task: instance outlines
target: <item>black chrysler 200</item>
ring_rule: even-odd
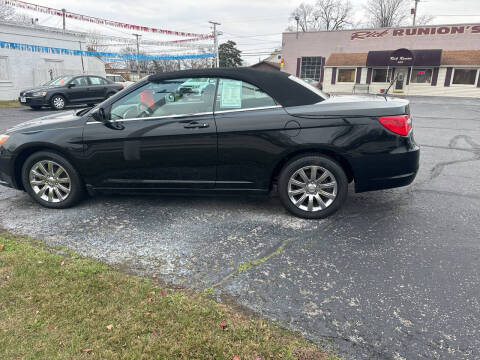
[[[0,183],[28,192],[40,205],[52,208],[66,208],[75,204],[87,193],[108,192],[153,193],[180,193],[205,192],[213,194],[253,193],[266,194],[277,187],[282,204],[292,213],[303,218],[322,218],[335,212],[346,200],[349,182],[354,182],[356,192],[404,186],[414,181],[419,165],[419,148],[414,141],[408,101],[382,97],[328,96],[299,79],[282,72],[265,72],[246,68],[190,70],[150,76],[91,109],[65,112],[41,118],[18,125],[0,136]]]
[[[99,76],[87,75],[79,76],[62,76],[52,80],[36,88],[27,89],[20,92],[19,99],[20,104],[31,107],[33,109],[39,109],[43,106],[51,107],[56,110],[63,110],[67,105],[84,104],[95,104],[103,101],[117,92],[124,88],[124,86]]]

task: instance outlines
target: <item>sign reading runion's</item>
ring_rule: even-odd
[[[438,35],[461,34],[480,34],[480,25],[457,25],[455,26],[421,27],[403,28],[380,30],[372,30],[356,31],[351,34],[351,40],[361,40],[375,38],[381,38],[389,36],[397,37],[410,36],[434,36]]]

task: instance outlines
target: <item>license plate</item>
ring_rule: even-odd
[[[26,101],[26,97],[20,97],[20,102],[25,103]]]

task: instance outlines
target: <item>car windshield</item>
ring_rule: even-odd
[[[49,80],[41,84],[41,86],[48,86],[55,80]]]
[[[311,91],[322,97],[324,99],[330,98],[328,97],[330,96],[319,89],[313,86],[304,80],[292,75],[290,75],[289,78],[290,79],[293,81],[294,81],[305,87]]]
[[[64,85],[70,81],[73,77],[71,76],[64,76],[57,78],[51,81],[48,85],[52,86],[53,85]]]

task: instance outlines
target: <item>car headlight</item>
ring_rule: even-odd
[[[8,135],[0,135],[0,147],[4,144],[9,137]]]
[[[46,95],[47,93],[46,91],[43,91],[39,92],[35,92],[31,95],[34,97],[42,97]]]

